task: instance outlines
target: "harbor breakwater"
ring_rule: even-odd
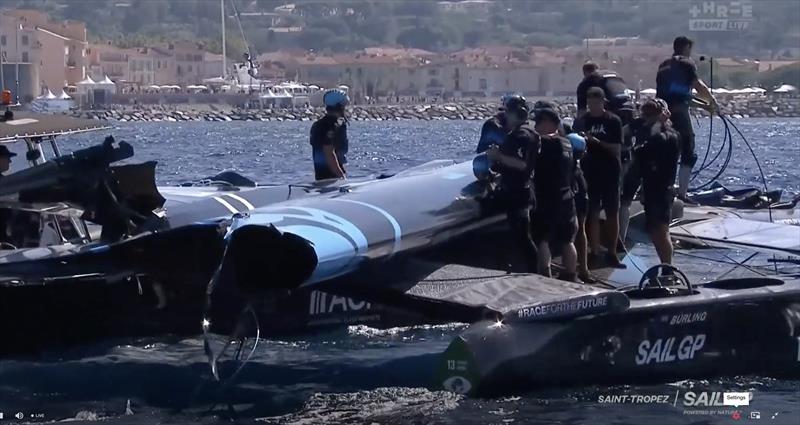
[[[99,110],[72,111],[68,114],[78,117],[125,122],[138,121],[313,121],[324,113],[322,108],[303,107],[288,109],[252,109],[221,107],[214,105],[191,105],[181,108],[156,105],[139,105],[134,108],[123,106]],[[495,114],[499,105],[495,103],[437,103],[435,104],[403,105],[354,105],[349,110],[349,118],[356,121],[417,120],[483,120]],[[720,100],[722,111],[728,115],[736,117],[800,117],[800,98],[758,98],[750,99]],[[561,116],[574,116],[576,111],[574,102],[556,101]],[[704,110],[697,113],[703,116]]]

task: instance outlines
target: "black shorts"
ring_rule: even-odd
[[[619,179],[605,177],[593,179],[587,175],[588,211],[591,212],[605,210],[607,214],[614,214],[619,211],[620,203],[620,186]]]
[[[642,191],[642,203],[644,207],[645,219],[645,226],[648,231],[657,225],[668,225],[671,220],[671,213],[674,197],[673,191],[669,189],[655,189],[649,188]]]
[[[687,106],[674,106],[670,106],[671,115],[670,120],[672,121],[673,129],[679,133],[680,137],[680,161],[682,165],[694,166],[698,159],[695,150],[695,133],[694,133],[689,110]]]
[[[586,190],[579,190],[575,195],[574,201],[576,214],[580,218],[585,218],[587,214],[588,206],[588,195]]]
[[[534,241],[537,245],[542,242],[547,241],[554,249],[566,244],[574,242],[575,236],[577,232],[577,221],[574,200],[567,201],[547,202],[540,202],[538,207],[533,214],[532,233]]]

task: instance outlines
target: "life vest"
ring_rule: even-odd
[[[682,69],[682,63],[686,61],[686,58],[682,56],[674,56],[660,64],[657,74],[656,80],[657,88],[657,97],[665,100],[669,103],[678,102],[688,102],[691,98],[692,81],[688,81]]]
[[[571,142],[563,137],[543,136],[540,140],[540,149],[537,157],[534,178],[536,196],[544,201],[570,200],[574,197],[575,162],[573,158],[573,147]]]
[[[499,116],[495,116],[487,120],[482,127],[479,142],[475,152],[479,154],[485,151],[492,145],[502,145],[507,133],[503,126]]]
[[[635,108],[633,104],[631,96],[627,93],[628,87],[624,80],[612,71],[604,71],[602,74],[601,87],[605,94],[607,101],[607,109],[620,116],[620,111],[628,110],[633,111]]]

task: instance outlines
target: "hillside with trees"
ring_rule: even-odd
[[[579,44],[584,37],[640,36],[657,43],[669,43],[676,34],[687,34],[698,41],[700,48],[715,55],[768,57],[780,54],[780,48],[800,45],[800,3],[792,0],[762,0],[752,3],[752,21],[746,30],[719,32],[689,32],[690,9],[703,2],[687,0],[668,1],[650,0],[604,0],[584,1],[494,0],[486,13],[443,11],[434,0],[297,0],[293,2],[273,0],[225,0],[228,14],[227,24],[228,46],[234,53],[243,51],[245,46],[233,12],[233,4],[242,15],[243,32],[252,49],[257,53],[291,47],[320,50],[347,51],[375,45],[395,45],[437,51],[446,51],[483,45],[539,45],[557,47]],[[220,51],[220,2],[216,0],[3,0],[3,7],[21,7],[45,10],[57,18],[84,20],[93,41],[108,40],[122,46],[140,45],[152,40],[192,39],[202,41],[211,51]],[[288,4],[295,7],[279,11],[275,8]],[[301,29],[295,32],[285,32],[286,28]]]

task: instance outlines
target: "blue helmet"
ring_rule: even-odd
[[[486,153],[482,153],[473,158],[473,172],[476,178],[480,181],[485,181],[490,179],[492,174],[491,167],[491,163]]]
[[[341,107],[345,106],[349,104],[349,98],[346,92],[339,89],[330,89],[325,92],[323,96],[323,102],[326,107],[330,108],[337,107],[341,106]]]
[[[573,152],[579,156],[585,152],[586,148],[586,143],[585,138],[576,133],[569,133],[566,137],[570,142],[573,148]]]

